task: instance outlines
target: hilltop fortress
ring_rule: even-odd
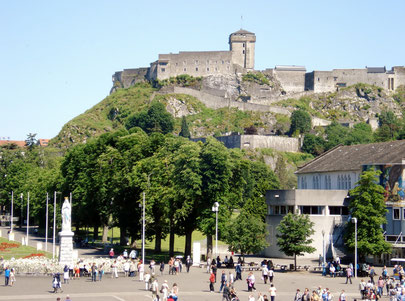
[[[184,52],[165,54],[159,54],[157,61],[153,62],[146,68],[126,69],[116,72],[113,76],[113,86],[111,92],[118,88],[126,88],[138,82],[158,80],[162,80],[184,74],[196,77],[210,77],[217,78],[221,76],[230,77],[258,71],[254,71],[255,57],[255,47],[256,37],[254,33],[242,29],[229,35],[229,51],[208,51]],[[274,91],[276,87],[261,88],[259,92],[259,98],[277,98],[287,95],[291,96],[305,92],[319,93],[326,92],[332,92],[344,87],[350,86],[359,83],[374,85],[382,88],[387,92],[395,91],[400,86],[405,84],[405,66],[397,66],[387,71],[385,67],[367,67],[363,69],[334,69],[330,71],[317,71],[307,72],[305,66],[275,66],[275,68],[261,71],[264,75],[277,82],[278,92]],[[219,96],[232,99],[225,94]]]

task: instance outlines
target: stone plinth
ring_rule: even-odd
[[[70,231],[61,231],[63,232],[59,232],[60,241],[59,256],[59,263],[62,265],[70,265],[73,261],[73,237],[74,233]]]

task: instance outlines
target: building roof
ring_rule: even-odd
[[[306,71],[306,70],[305,66],[288,65],[278,65],[274,67],[276,68],[275,69],[279,71]]]
[[[367,73],[385,73],[386,71],[386,67],[366,67],[367,69]]]
[[[345,146],[340,145],[328,151],[301,167],[296,173],[300,174],[320,172],[345,171],[358,171],[362,169],[362,165],[400,164],[402,164],[405,159],[405,140],[400,140],[396,141],[392,141],[379,143]]]
[[[8,145],[13,144],[14,144],[20,147],[24,147],[26,143],[24,142],[26,141],[14,140],[0,140],[0,146]]]
[[[255,34],[246,30],[242,29],[239,30],[233,33],[230,34],[232,35],[247,34],[254,35],[255,35]]]

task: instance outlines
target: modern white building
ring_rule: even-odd
[[[275,257],[284,257],[285,255],[277,249],[276,228],[285,214],[289,212],[297,212],[301,214],[309,214],[310,218],[315,224],[315,230],[313,246],[317,251],[312,254],[305,254],[305,258],[318,258],[325,253],[326,257],[343,256],[345,251],[343,238],[343,234],[349,215],[348,207],[349,203],[348,193],[350,189],[354,188],[362,172],[370,167],[381,171],[379,182],[386,190],[385,200],[388,211],[387,216],[387,224],[382,226],[386,240],[394,243],[395,255],[403,255],[402,248],[405,244],[405,202],[405,140],[379,143],[347,146],[338,146],[321,155],[300,168],[296,173],[298,180],[298,189],[292,190],[275,190],[267,191],[266,198],[268,209],[267,221],[269,234],[268,240],[270,245],[264,252],[266,256]]]

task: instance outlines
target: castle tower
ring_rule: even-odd
[[[233,33],[229,37],[230,50],[232,53],[232,62],[243,67],[247,69],[254,70],[255,48],[256,37],[254,33],[241,29]]]

